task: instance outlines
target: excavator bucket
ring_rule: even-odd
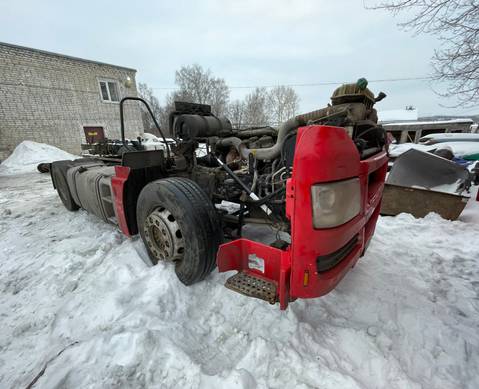
[[[461,195],[470,186],[470,175],[467,169],[451,161],[433,154],[412,149],[399,156],[396,160],[387,178],[383,195],[381,214],[386,215],[396,215],[403,212],[411,214],[416,217],[423,217],[429,213],[434,212],[449,220],[454,220],[458,218],[465,206],[469,197]]]

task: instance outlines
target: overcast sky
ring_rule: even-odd
[[[197,63],[211,70],[216,76],[224,78],[229,86],[243,86],[354,81],[361,76],[373,80],[429,76],[431,72],[430,59],[438,43],[432,36],[417,36],[399,29],[395,24],[401,20],[381,11],[365,10],[362,0],[256,0],[122,1],[83,0],[79,1],[0,0],[0,41],[131,67],[138,70],[137,81],[145,82],[152,88],[174,87],[174,71],[183,65]],[[380,89],[389,96],[378,105],[378,110],[402,108],[409,104],[417,107],[421,116],[433,114],[475,114],[479,109],[444,108],[456,102],[438,97],[431,88],[440,89],[442,85],[431,85],[429,81],[417,81],[397,82],[370,82],[370,88],[377,93]],[[334,86],[295,87],[300,99],[301,111],[313,110],[326,104]],[[232,90],[231,99],[243,97],[250,89],[236,88]],[[169,90],[155,88],[155,93],[161,101]]]

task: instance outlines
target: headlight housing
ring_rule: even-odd
[[[361,207],[361,195],[359,178],[354,178],[346,180],[330,183],[312,185],[311,190],[311,196],[313,216],[313,227],[316,229],[337,227],[349,221],[359,214]]]

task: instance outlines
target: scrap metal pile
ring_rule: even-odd
[[[386,181],[381,211],[382,215],[396,215],[403,212],[412,214],[416,217],[425,217],[429,212],[434,212],[449,220],[456,220],[464,209],[470,197],[470,186],[479,184],[479,162],[456,157],[450,146],[444,146],[445,139],[452,139],[451,135],[476,142],[475,134],[436,134],[427,136],[421,143],[436,146],[429,151],[423,151],[413,148],[401,154],[395,159]]]

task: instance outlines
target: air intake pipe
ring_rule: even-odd
[[[217,146],[224,147],[235,147],[243,159],[247,159],[251,153],[257,160],[272,160],[276,158],[280,155],[283,142],[287,135],[299,127],[305,125],[309,122],[314,121],[332,115],[338,115],[342,114],[347,115],[348,111],[348,107],[343,107],[336,109],[340,107],[327,107],[322,109],[299,115],[288,120],[286,122],[282,123],[278,130],[276,143],[273,147],[265,148],[249,149],[241,139],[236,137],[231,137],[220,139],[216,144]]]

